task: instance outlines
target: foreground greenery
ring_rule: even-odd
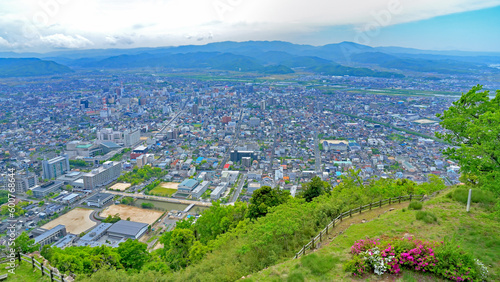
[[[415,219],[419,210],[400,209],[382,215],[367,223],[351,225],[343,234],[336,237],[331,243],[312,254],[307,255],[299,259],[292,259],[249,276],[249,281],[350,281],[353,275],[345,270],[346,265],[352,260],[351,254],[353,244],[360,239],[373,238],[381,238],[385,240],[401,239],[406,235],[426,241],[437,241],[439,246],[443,242],[446,247],[434,250],[436,254],[445,258],[441,263],[449,263],[449,258],[457,258],[465,262],[471,257],[479,259],[488,269],[487,281],[500,281],[500,246],[499,221],[491,218],[492,207],[493,203],[480,202],[472,204],[471,212],[466,213],[466,204],[454,199],[454,193],[464,188],[458,188],[444,193],[424,203],[422,210],[437,217],[437,222],[429,223]],[[411,270],[405,269],[400,274],[389,277],[383,276],[383,280],[398,281],[440,281],[434,274],[421,274]],[[364,273],[363,279],[367,281],[382,280],[376,273]],[[439,265],[439,270],[444,270],[444,277],[447,269],[453,264]]]
[[[120,268],[112,264],[100,263],[109,267],[95,272],[83,272],[87,275],[92,274],[88,281],[139,281],[155,275],[155,281],[169,280],[182,281],[232,281],[290,258],[314,235],[341,212],[376,200],[410,194],[428,194],[446,187],[438,177],[431,177],[430,182],[419,185],[410,181],[385,179],[375,180],[365,185],[355,171],[351,171],[351,175],[344,178],[342,183],[333,190],[325,189],[324,183],[315,179],[309,183],[305,184],[305,188],[310,188],[311,192],[305,192],[303,197],[293,198],[286,194],[282,195],[267,188],[255,193],[260,193],[260,200],[247,205],[241,202],[227,206],[216,204],[209,209],[194,223],[190,221],[181,221],[173,231],[164,233],[160,239],[164,247],[151,253],[151,258],[140,270],[138,275],[129,275],[131,270],[124,267]],[[315,193],[320,195],[308,201],[306,197],[311,197]],[[260,208],[252,208],[256,203]]]

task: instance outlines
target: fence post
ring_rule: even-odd
[[[43,277],[45,275],[43,269],[44,271],[44,267],[43,263],[40,263],[40,267],[42,274]]]
[[[349,212],[349,216],[352,217],[352,209],[350,209]]]
[[[34,270],[35,266],[35,260],[33,256],[32,258],[32,267]]]
[[[409,200],[411,203],[412,198],[412,194],[410,194]]]
[[[19,264],[21,263],[21,253],[19,252],[18,251],[17,256]]]
[[[372,208],[372,203],[370,202],[369,207],[370,211]]]
[[[340,216],[340,221],[342,221],[342,213]]]
[[[53,272],[51,268],[50,270],[50,276],[51,282],[53,281]]]
[[[322,232],[321,230],[319,234],[320,236],[320,242],[322,242]]]
[[[328,233],[329,223],[326,227],[326,233],[328,236]]]
[[[401,203],[401,196],[399,196],[399,203]]]
[[[391,205],[391,198],[389,198],[389,205]]]
[[[311,242],[311,249],[313,250],[315,248],[314,243],[314,237],[313,235]]]
[[[382,200],[380,200],[379,203],[379,207],[383,206],[382,205]]]
[[[361,215],[362,211],[362,206],[360,206],[359,208],[359,212]]]

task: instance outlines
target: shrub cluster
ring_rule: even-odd
[[[408,207],[408,209],[413,210],[421,210],[423,206],[422,202],[418,201],[414,201],[410,202],[410,203]]]
[[[376,275],[381,275],[385,273],[400,274],[403,268],[421,272],[433,273],[437,275],[450,280],[459,282],[464,281],[484,280],[487,278],[488,270],[479,260],[475,259],[469,254],[460,249],[459,245],[454,241],[439,242],[425,241],[418,240],[410,237],[401,239],[396,238],[384,241],[377,239],[367,239],[356,241],[351,248],[351,254],[353,254],[353,258],[344,264],[345,271],[352,273],[353,276],[362,276],[373,271]]]
[[[431,224],[437,222],[437,218],[433,213],[426,211],[418,211],[416,214],[416,219],[419,220],[423,221],[428,224]]]

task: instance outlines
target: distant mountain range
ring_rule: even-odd
[[[372,47],[349,42],[320,46],[302,45],[279,41],[248,41],[246,42],[221,42],[204,45],[193,45],[170,47],[124,49],[104,49],[59,51],[42,54],[32,53],[0,53],[0,57],[16,58],[35,57],[44,60],[18,60],[16,69],[9,72],[1,72],[0,76],[42,75],[68,72],[72,69],[107,69],[152,67],[157,68],[206,69],[257,72],[265,74],[286,74],[301,70],[319,74],[382,77],[404,77],[404,72],[413,72],[443,74],[459,74],[475,72],[488,73],[499,72],[500,70],[488,66],[492,64],[500,64],[500,53],[487,53],[452,51],[432,51],[395,47]],[[40,64],[44,64],[44,68],[39,68]]]
[[[0,58],[0,77],[12,77],[33,76],[37,76],[59,74],[73,72],[73,70],[66,66],[57,63],[52,61],[48,61],[35,58]]]

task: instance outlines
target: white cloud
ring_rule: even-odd
[[[84,37],[79,35],[71,36],[58,33],[59,34],[55,34],[47,36],[41,36],[40,41],[49,45],[54,48],[84,48],[93,45],[93,43]]]
[[[0,47],[10,47],[11,45],[7,40],[2,37],[0,37]]]
[[[443,15],[486,8],[500,5],[500,0],[353,0],[349,1],[341,0],[70,0],[2,0],[0,4],[0,23],[12,19],[23,19],[29,26],[35,26],[40,35],[41,43],[48,47],[69,48],[86,48],[94,43],[94,47],[125,46],[150,46],[187,44],[210,41],[235,40],[287,39],[292,34],[306,34],[326,27],[340,25],[349,25],[363,31],[369,30],[375,25],[394,25],[407,22],[417,21]],[[11,44],[25,45],[22,40],[28,41],[34,39],[8,38]]]

